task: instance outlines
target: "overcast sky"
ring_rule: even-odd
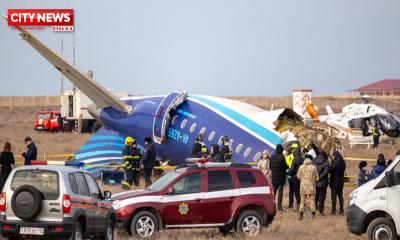
[[[106,87],[116,90],[125,90],[133,94],[164,94],[177,89],[187,90],[193,93],[216,95],[290,95],[293,88],[313,88],[316,94],[341,93],[384,78],[400,78],[400,1],[342,0],[281,0],[277,1],[259,0],[167,0],[115,1],[104,0],[90,1],[32,1],[0,0],[0,14],[6,14],[8,8],[73,8],[75,12],[75,27],[77,58],[77,66],[84,71],[93,70],[95,80]],[[0,20],[0,95],[57,95],[60,90],[60,74],[29,45],[21,40],[16,31],[8,28],[6,21]],[[34,35],[60,53],[61,47],[61,34],[64,36],[64,56],[72,60],[72,33],[54,33],[48,29],[33,31]]]

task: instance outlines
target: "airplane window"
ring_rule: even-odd
[[[176,123],[178,119],[178,115],[175,115],[172,120],[172,125],[174,126]]]
[[[181,129],[185,128],[187,124],[187,119],[184,119],[181,124]]]
[[[195,130],[197,126],[197,124],[195,123],[193,123],[190,128],[190,133],[193,133]]]
[[[261,157],[261,152],[257,152],[254,157],[254,161],[259,161]]]
[[[248,157],[250,155],[251,151],[251,147],[249,147],[245,150],[244,155],[244,157]]]
[[[204,127],[202,127],[199,133],[200,134],[204,134],[206,132],[206,128]]]
[[[236,151],[235,149],[236,153],[240,153],[242,149],[243,145],[244,144],[240,144],[236,147]]]
[[[212,131],[209,136],[208,139],[210,141],[212,141],[214,139],[216,132],[214,131]]]

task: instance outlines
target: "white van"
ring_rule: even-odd
[[[346,210],[347,227],[350,232],[359,235],[367,233],[369,240],[395,240],[400,239],[400,156],[397,156],[393,163],[377,178],[368,182],[355,190],[350,195],[349,202],[349,206]]]

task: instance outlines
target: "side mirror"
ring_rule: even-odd
[[[174,193],[174,189],[171,187],[170,186],[167,190],[166,195],[173,195]]]
[[[388,187],[392,187],[394,184],[394,177],[392,171],[388,171],[386,172],[385,173],[386,180],[387,186]]]
[[[110,199],[112,194],[111,193],[110,191],[104,191],[103,195],[104,197],[104,199]]]

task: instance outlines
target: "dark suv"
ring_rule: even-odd
[[[111,197],[111,193],[107,191],[102,194],[94,178],[89,172],[71,167],[57,166],[36,165],[34,166],[25,166],[14,169],[7,180],[0,197],[0,225],[1,235],[10,239],[20,239],[23,237],[28,237],[58,239],[65,239],[80,240],[87,237],[91,238],[112,240],[114,228],[114,211],[112,207],[105,199]]]

